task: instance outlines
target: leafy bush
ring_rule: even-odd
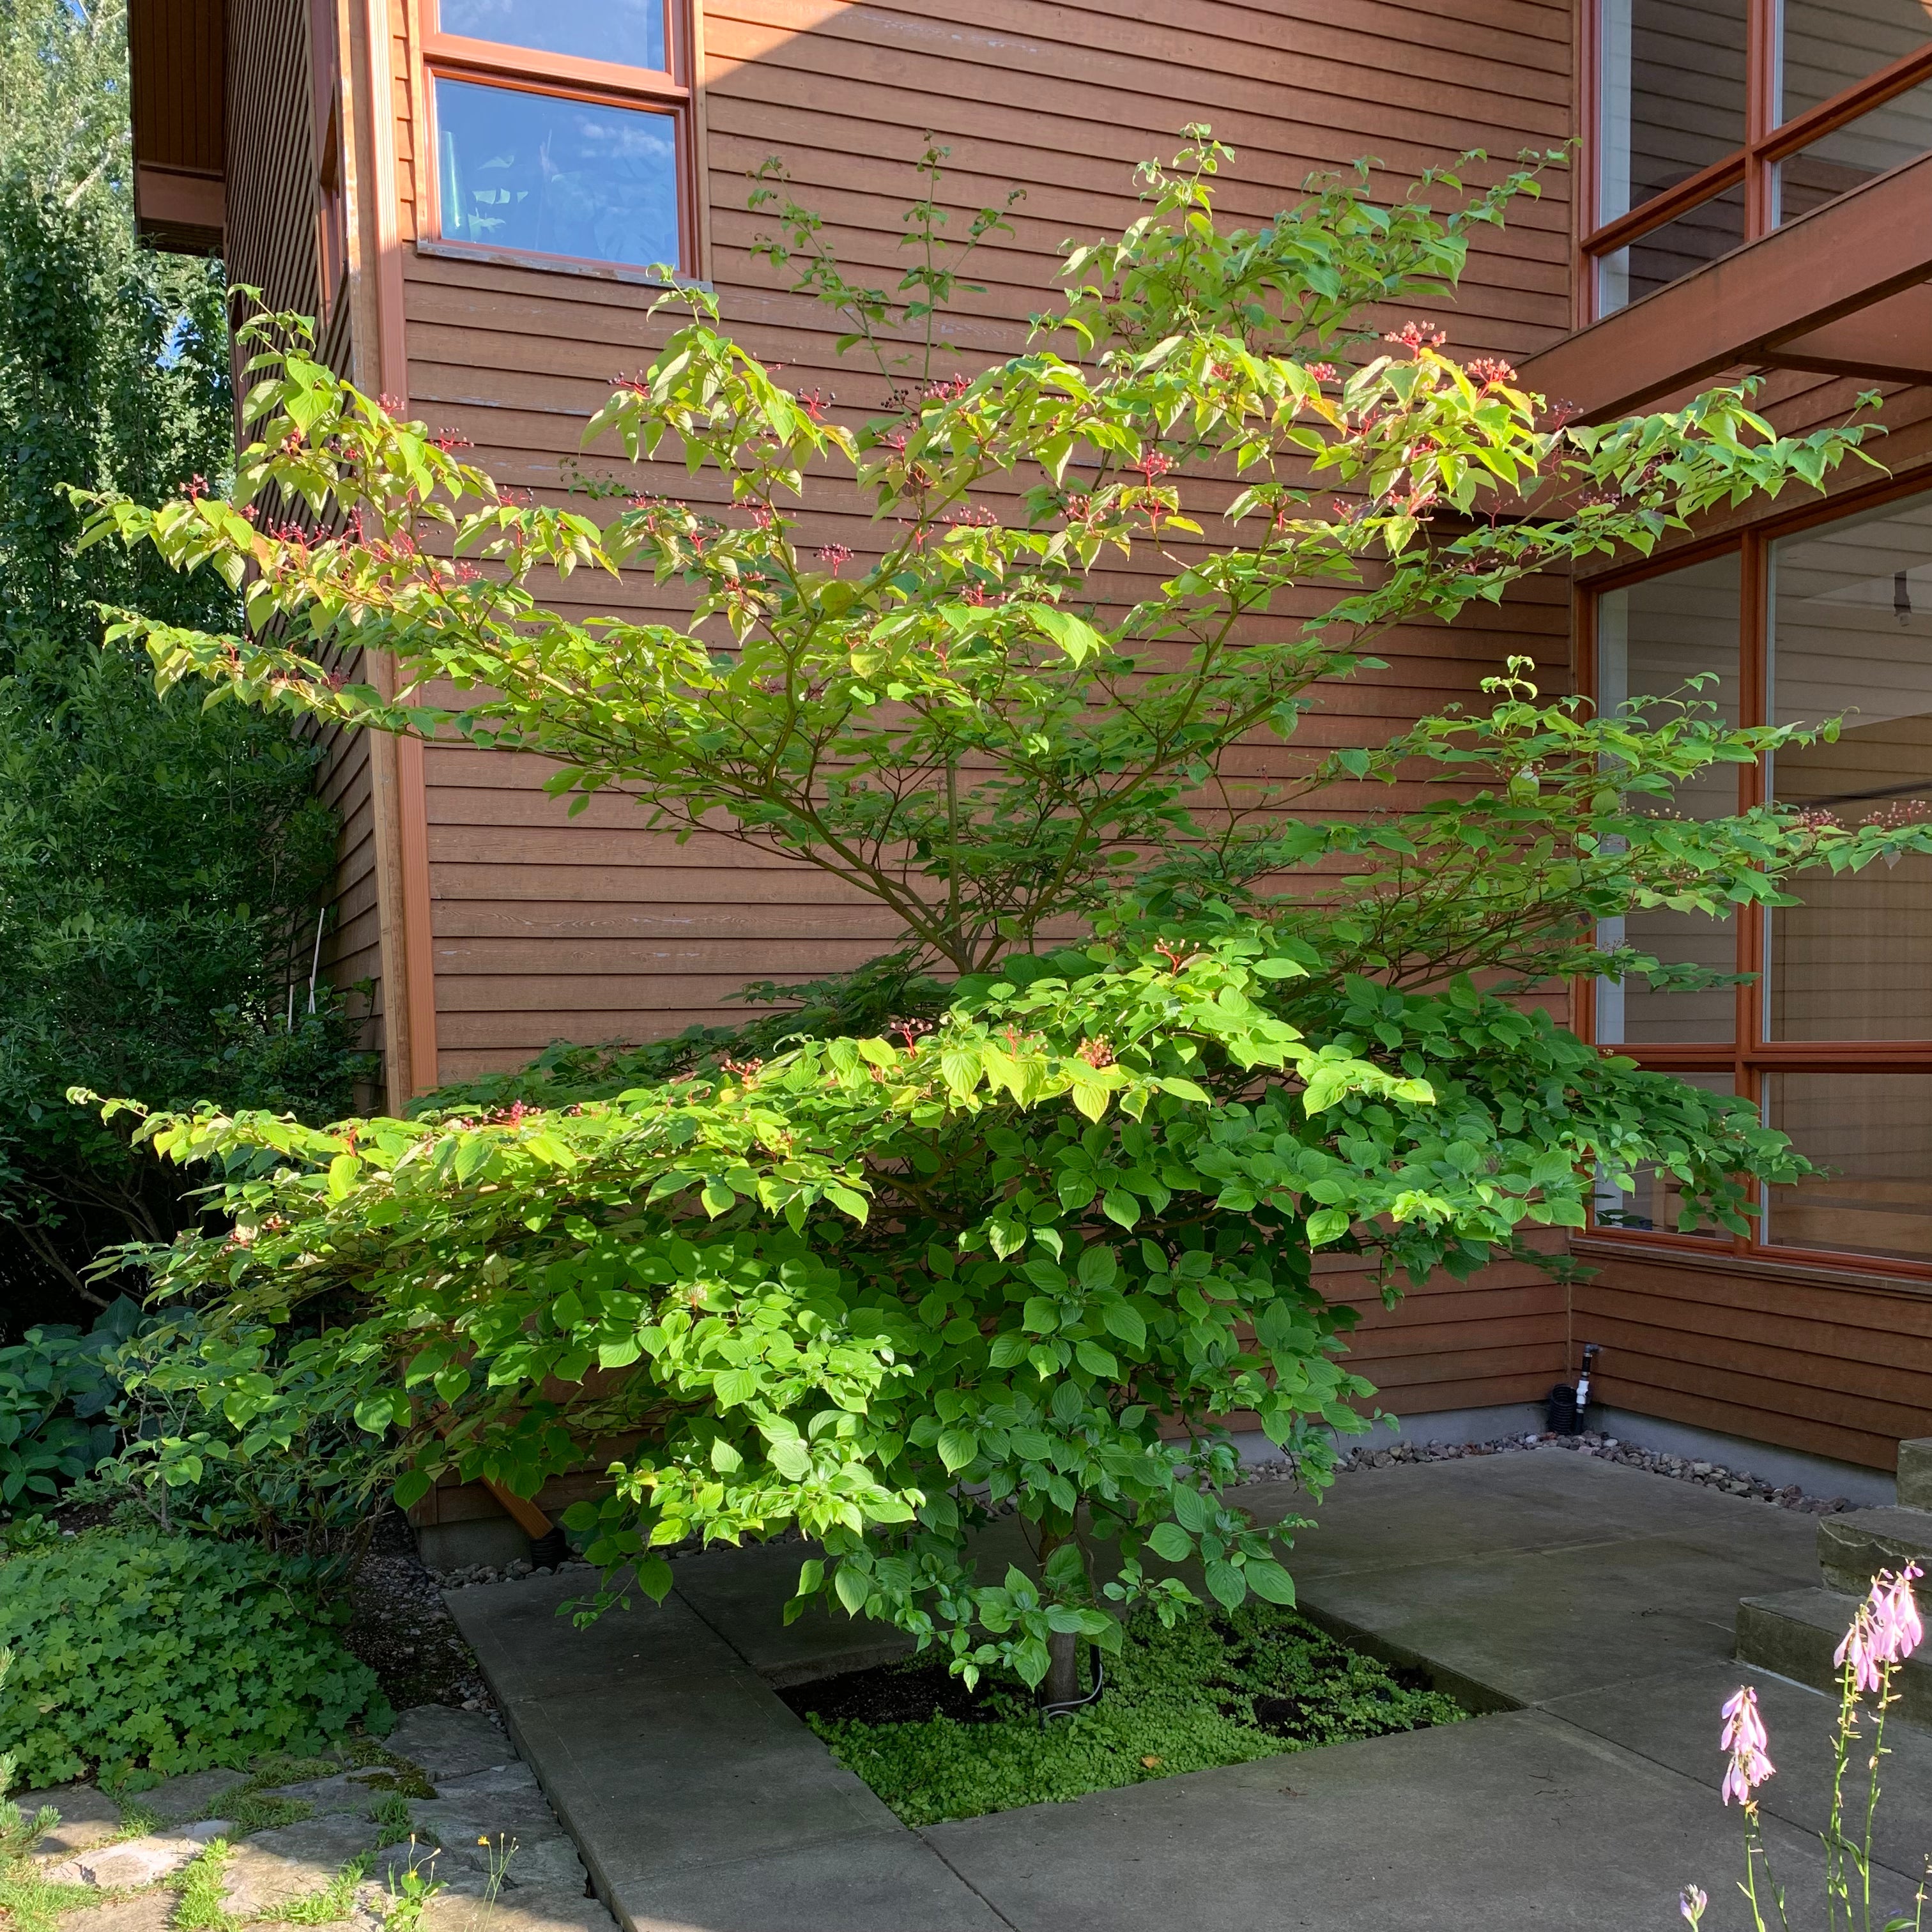
[[[140,1311],[124,1294],[86,1334],[64,1324],[27,1330],[26,1339],[11,1348],[0,1348],[0,1505],[52,1498],[62,1484],[86,1474],[113,1450],[117,1431],[104,1418],[118,1388],[113,1357],[140,1319]]]
[[[21,1775],[37,1787],[92,1773],[108,1784],[140,1788],[168,1774],[238,1765],[268,1750],[316,1748],[359,1718],[383,1728],[392,1715],[371,1671],[349,1654],[328,1629],[332,1613],[288,1582],[284,1566],[260,1548],[180,1536],[99,1530],[0,1563],[0,1642],[16,1650],[16,1669],[0,1690],[0,1748],[14,1754]]]

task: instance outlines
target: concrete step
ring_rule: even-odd
[[[1932,1576],[1932,1511],[1910,1508],[1873,1508],[1820,1518],[1816,1544],[1821,1577],[1827,1589],[1864,1594],[1875,1575],[1882,1570],[1897,1570],[1912,1561]]]
[[[1831,1694],[1838,1690],[1841,1678],[1832,1659],[1853,1618],[1862,1595],[1816,1588],[1740,1599],[1737,1620],[1737,1659]],[[1932,1657],[1930,1646],[1910,1660],[1894,1676],[1894,1688],[1901,1699],[1894,1712],[1921,1724],[1932,1724]]]

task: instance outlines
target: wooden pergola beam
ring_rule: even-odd
[[[1557,343],[1522,365],[1523,385],[1588,422],[1608,421],[1738,364],[1781,365],[1881,376],[1903,373],[1932,356],[1932,346],[1911,340],[1916,309],[1902,310],[1874,332],[1846,324],[1932,278],[1932,154],[1896,169]],[[1868,365],[1856,360],[1865,347],[1886,359]]]

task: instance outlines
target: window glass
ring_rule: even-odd
[[[1921,47],[1932,37],[1932,22],[1922,0],[1784,0],[1780,52],[1781,119],[1789,121]]]
[[[674,124],[669,115],[438,77],[435,84],[441,234],[448,239],[502,249],[636,266],[677,263],[680,257]]]
[[[1845,1072],[1772,1074],[1766,1081],[1765,1111],[1768,1124],[1788,1134],[1802,1153],[1829,1171],[1792,1186],[1766,1189],[1767,1240],[1772,1244],[1932,1262],[1932,1078],[1923,1075]]]
[[[1932,82],[1905,92],[1786,158],[1777,166],[1777,220],[1788,222],[1932,148]]]
[[[660,71],[668,70],[664,0],[438,0],[438,26],[446,33],[523,48]]]
[[[1742,562],[1736,552],[1602,595],[1597,609],[1598,694],[1603,710],[1614,712],[1630,698],[1684,696],[1714,705],[1727,725],[1738,722]],[[1693,993],[1659,993],[1633,980],[1600,982],[1597,997],[1597,1037],[1601,1042],[1692,1043],[1730,1041],[1736,1032],[1736,995],[1729,986]],[[1689,961],[1728,974],[1737,969],[1733,922],[1660,908],[1636,911],[1600,927],[1600,941],[1606,946],[1626,944],[1668,963]],[[1655,808],[1702,819],[1728,815],[1739,807],[1738,768],[1726,765],[1705,771]],[[1690,679],[1702,675],[1707,681],[1694,694],[1685,689]]]
[[[1644,1232],[1696,1234],[1730,1240],[1730,1232],[1701,1216],[1687,1228],[1682,1225],[1684,1208],[1680,1184],[1675,1176],[1652,1166],[1633,1172],[1634,1187],[1628,1191],[1612,1186],[1600,1174],[1593,1202],[1596,1220],[1600,1226]],[[1677,1076],[1689,1085],[1712,1093],[1728,1094],[1735,1090],[1730,1074],[1691,1073]]]
[[[1774,796],[1852,823],[1932,820],[1932,497],[1922,497],[1778,541],[1771,555],[1772,622],[1768,714],[1776,723],[1812,722],[1844,714],[1838,741],[1777,753],[1769,775]],[[1932,859],[1908,855],[1889,868],[1876,864],[1857,874],[1802,873],[1790,885],[1803,904],[1768,912],[1766,1011],[1768,1036],[1784,1040],[1932,1039]]]
[[[1606,315],[1660,289],[1742,244],[1745,233],[1745,199],[1741,182],[1598,260],[1598,313]]]
[[[1662,191],[1743,147],[1745,138],[1748,0],[1602,0],[1600,61],[1603,82],[1598,226],[1642,206]]]

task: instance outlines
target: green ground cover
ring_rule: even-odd
[[[910,1826],[968,1816],[1353,1739],[1460,1720],[1468,1714],[1444,1695],[1422,1687],[1418,1677],[1349,1649],[1289,1611],[1250,1604],[1230,1614],[1191,1619],[1170,1632],[1149,1620],[1130,1625],[1119,1659],[1108,1660],[1106,1688],[1090,1707],[1041,1726],[1033,1698],[1017,1682],[986,1681],[974,1694],[926,1658],[800,1688],[785,1694],[842,1762],[856,1773]]]

